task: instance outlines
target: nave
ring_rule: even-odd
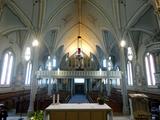
[[[65,103],[80,103],[81,98],[87,98],[83,102],[94,104],[101,104],[98,99],[104,102],[104,98],[107,99],[105,109],[112,111],[114,116],[119,115],[126,115],[130,117],[134,120],[155,120],[160,119],[160,0],[0,0],[0,108],[0,117],[5,116],[8,111],[8,120],[13,113],[16,117],[21,114],[27,116],[37,112],[42,115],[40,111],[45,112],[47,107],[53,104],[53,96],[59,95],[59,100],[56,96],[56,102]],[[76,96],[80,94],[84,95],[85,97]],[[97,106],[98,110],[103,107]],[[1,115],[3,111],[5,114]]]

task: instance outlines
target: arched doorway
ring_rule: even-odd
[[[84,94],[85,92],[85,79],[83,78],[74,78],[75,94]]]

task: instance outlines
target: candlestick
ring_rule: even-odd
[[[59,104],[59,94],[57,94],[57,104]]]
[[[55,94],[53,94],[53,104],[55,104]]]

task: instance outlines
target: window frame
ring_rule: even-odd
[[[146,83],[147,81],[147,86],[151,88],[156,88],[157,87],[156,82],[156,80],[154,74],[156,71],[155,65],[154,58],[152,53],[147,52],[145,55],[144,59],[145,63],[144,62],[145,66],[145,67],[146,81],[147,79]],[[152,63],[153,61],[152,65],[153,65],[151,69],[151,56],[152,58]],[[153,69],[154,66],[154,70],[155,71],[151,72]],[[150,82],[149,80],[150,77]],[[147,60],[147,64],[146,62]]]
[[[5,50],[3,53],[2,61],[3,59],[1,68],[0,81],[0,87],[10,87],[12,80],[13,72],[15,57],[14,52],[12,50],[8,49],[9,50]],[[3,73],[4,65],[6,63],[6,68],[7,66],[6,71],[5,75],[6,74],[4,77],[5,79],[6,80],[2,81],[2,74],[5,74]],[[7,75],[8,73],[9,72],[10,72],[10,76],[8,82],[10,83],[7,83],[7,81],[8,77],[6,77],[6,75],[9,76]],[[10,59],[6,62],[5,57],[8,53],[9,54],[8,57],[8,59]],[[12,64],[11,68],[8,67],[9,64]],[[9,63],[9,60],[11,60],[12,58],[12,63]]]
[[[25,74],[26,72],[25,77],[25,83],[24,81],[25,86],[30,86],[31,85],[32,71],[33,66],[31,61],[28,61],[27,64],[26,70]],[[29,84],[28,85],[28,83],[29,83]]]
[[[127,65],[127,75],[128,81],[127,82],[128,86],[133,86],[133,67],[132,62],[128,60]]]

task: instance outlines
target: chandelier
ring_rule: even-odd
[[[79,58],[83,57],[81,48],[82,46],[81,44],[80,46],[81,40],[81,36],[78,36],[77,39],[78,40],[77,43],[77,53],[76,55],[78,58],[81,57]]]
[[[84,68],[84,63],[82,49],[82,44],[81,29],[82,15],[82,11],[80,10],[82,10],[81,6],[82,8],[81,4],[81,0],[78,0],[78,30],[77,43],[76,58],[75,62],[76,66],[76,70],[83,70]]]
[[[81,10],[81,0],[79,0],[78,3],[78,30],[77,43],[77,52],[76,56],[79,58],[83,57],[82,54],[82,49],[81,51],[82,45],[82,38],[80,34],[81,34],[81,20],[82,22],[81,17],[82,16],[81,13],[82,15]]]

